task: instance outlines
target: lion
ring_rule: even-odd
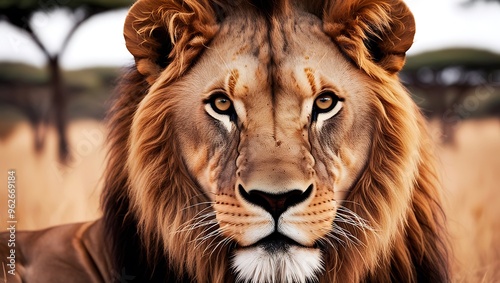
[[[126,46],[136,60],[134,66],[124,75],[109,116],[109,154],[102,199],[103,217],[94,222],[67,225],[36,232],[18,232],[16,238],[16,279],[25,282],[414,282],[450,282],[449,255],[444,217],[440,203],[440,189],[424,118],[397,77],[416,33],[412,13],[401,0],[278,0],[274,1],[240,0],[139,0],[131,8],[126,19],[124,31]],[[1,254],[9,255],[9,249],[4,246]]]

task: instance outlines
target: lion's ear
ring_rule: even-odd
[[[134,57],[137,69],[145,77],[149,84],[153,83],[164,69],[169,69],[172,79],[183,74],[208,41],[212,39],[218,28],[216,14],[207,0],[187,1],[145,0],[138,0],[130,9],[125,21],[124,30],[124,35],[127,49]]]
[[[323,17],[324,30],[338,45],[342,51],[346,55],[371,76],[376,76],[381,68],[390,74],[395,74],[401,70],[405,62],[406,52],[412,45],[415,32],[415,22],[412,14],[402,0],[377,1],[373,0],[334,0],[325,6]]]

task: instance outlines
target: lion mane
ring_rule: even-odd
[[[415,28],[413,16],[401,0],[296,1],[220,0],[140,0],[132,6],[126,19],[124,33],[127,48],[135,57],[135,65],[123,76],[109,115],[109,155],[102,203],[107,237],[114,255],[112,265],[118,282],[123,271],[133,275],[136,282],[217,282],[252,281],[240,278],[232,265],[233,251],[239,244],[223,232],[214,213],[215,201],[194,176],[186,161],[182,129],[175,117],[176,113],[187,110],[175,108],[183,98],[174,91],[187,86],[183,79],[211,47],[212,41],[224,30],[224,22],[248,11],[269,27],[284,23],[280,19],[293,17],[296,10],[313,15],[322,23],[320,29],[336,47],[342,58],[367,81],[370,93],[366,96],[371,126],[366,161],[350,187],[341,206],[361,220],[357,226],[343,220],[339,211],[330,225],[332,230],[344,231],[334,237],[328,231],[314,244],[321,247],[323,267],[315,271],[317,277],[307,280],[325,282],[450,282],[444,216],[440,206],[440,188],[434,165],[430,139],[426,131],[425,121],[396,76],[404,64],[406,52],[412,44]],[[221,161],[228,164],[235,163],[236,151]],[[239,140],[235,139],[229,146],[237,149]],[[271,32],[267,35],[273,39],[280,36]],[[280,52],[271,48],[274,57]],[[200,159],[201,164],[208,164],[208,160]],[[237,74],[233,73],[230,78],[236,80]],[[190,139],[202,139],[194,135]]]

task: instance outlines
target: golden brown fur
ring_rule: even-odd
[[[248,185],[258,179],[268,186],[284,187],[283,180],[314,186],[309,205],[301,213],[317,213],[322,225],[314,219],[303,222],[312,231],[301,244],[309,248],[318,246],[325,264],[316,279],[322,282],[449,282],[447,251],[439,192],[430,145],[422,116],[396,77],[403,65],[406,51],[411,45],[415,28],[412,16],[403,2],[396,0],[308,1],[240,2],[199,0],[171,1],[141,0],[132,7],[125,24],[125,36],[128,50],[135,56],[136,68],[125,76],[111,114],[110,152],[103,203],[109,238],[113,243],[117,274],[124,267],[139,281],[193,280],[199,282],[232,282],[237,277],[230,265],[234,250],[254,242],[237,233],[247,218],[261,216],[243,201],[236,184]],[[345,124],[327,122],[319,130],[297,127],[311,120],[309,116],[303,119],[293,115],[296,102],[284,98],[285,93],[299,93],[304,90],[300,78],[279,73],[303,61],[290,59],[304,56],[311,38],[317,39],[318,51],[327,46],[330,58],[343,73],[330,72],[342,79],[335,91],[346,92]],[[196,112],[196,104],[186,103],[208,76],[216,76],[220,70],[229,73],[219,84],[228,86],[230,99],[246,102],[247,118],[242,118],[227,131],[217,128],[204,112]],[[308,68],[304,68],[304,83],[315,96],[323,79]],[[356,215],[354,224],[341,220],[342,208]],[[245,62],[259,70],[252,74],[241,73],[240,62]],[[275,159],[260,155],[255,156],[248,149],[266,148]],[[314,50],[315,58],[304,57],[315,62],[314,66],[324,66],[322,55]],[[327,141],[321,138],[329,129],[340,138]],[[268,139],[261,137],[273,131],[266,121],[275,121],[274,136]],[[273,170],[273,166],[284,169],[268,180],[265,174]],[[252,117],[251,109],[263,109],[277,101],[273,110],[262,110]],[[255,93],[272,93],[270,97],[252,97]],[[321,210],[312,210],[315,202],[321,203]],[[260,84],[240,83],[246,79]],[[261,132],[251,132],[252,125]],[[216,69],[217,64],[228,69]],[[258,224],[248,224],[252,230]],[[337,192],[333,188],[346,187]]]

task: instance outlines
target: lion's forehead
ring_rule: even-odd
[[[327,35],[322,30],[322,22],[314,16],[306,13],[300,13],[282,20],[282,22],[270,21],[252,14],[247,15],[243,13],[224,21],[218,34],[214,39],[205,56],[212,66],[214,72],[224,76],[229,95],[235,98],[245,100],[264,105],[269,105],[269,99],[275,100],[283,96],[287,100],[278,104],[288,109],[287,101],[293,100],[294,94],[300,96],[299,99],[316,95],[322,83],[321,76],[325,74],[331,76],[332,65],[345,65],[346,61],[342,56],[337,56],[338,51]],[[254,99],[250,95],[259,95],[259,100]]]

